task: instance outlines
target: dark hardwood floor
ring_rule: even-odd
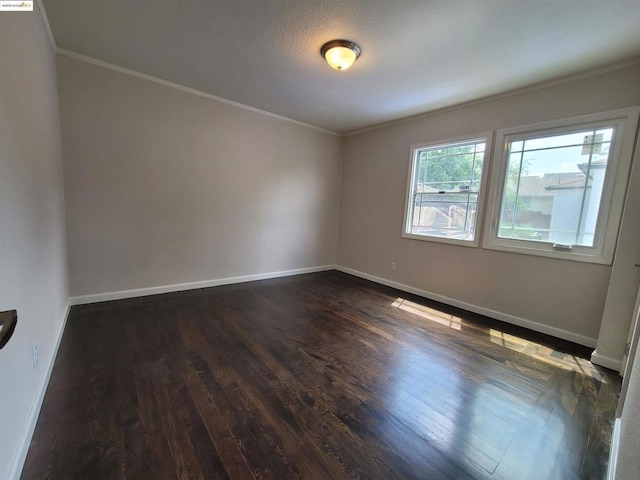
[[[619,389],[619,376],[587,362],[588,349],[418,298],[334,271],[307,275],[128,300],[73,307],[65,331],[22,477],[30,479],[327,479],[602,479],[606,471],[613,417]]]

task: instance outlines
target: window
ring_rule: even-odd
[[[402,237],[451,243],[470,246],[478,246],[476,235],[478,220],[481,216],[483,200],[483,187],[485,172],[485,152],[489,152],[491,133],[475,137],[441,143],[415,146],[411,148],[411,162],[405,212],[405,225]]]
[[[498,131],[497,141],[501,151],[497,153],[494,181],[495,186],[491,227],[485,235],[485,247],[496,249],[600,263],[611,263],[613,255],[633,146],[633,135],[637,121],[637,109],[629,109],[533,126]]]

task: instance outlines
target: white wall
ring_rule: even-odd
[[[338,264],[352,269],[500,313],[536,324],[561,336],[593,346],[598,335],[611,270],[610,266],[583,263],[401,238],[410,145],[435,141],[497,129],[631,106],[640,105],[640,66],[636,65],[603,74],[431,114],[345,138],[338,254]],[[389,271],[391,261],[398,263],[396,272]]]
[[[78,296],[335,264],[340,181],[341,141],[339,137],[85,62],[58,56],[58,70],[67,211],[67,233],[72,296]]]
[[[620,440],[615,472],[615,480],[637,480],[640,467],[640,430],[640,347],[635,352],[635,359],[629,359],[634,363],[629,374],[630,378],[620,422]]]
[[[10,478],[20,472],[47,377],[48,370],[64,320],[68,297],[66,265],[62,168],[54,54],[41,18],[37,12],[0,12],[0,310],[18,309],[18,323],[13,337],[0,353],[0,478]],[[32,345],[38,342],[40,359],[37,369],[32,367]]]

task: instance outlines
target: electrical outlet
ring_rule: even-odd
[[[33,360],[33,368],[36,368],[38,364],[39,357],[38,348],[38,344],[36,343],[34,343],[32,348]]]
[[[396,262],[392,262],[391,261],[390,270],[395,271],[396,271]]]

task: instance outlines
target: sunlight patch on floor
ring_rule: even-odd
[[[588,376],[602,380],[602,375],[590,361],[576,356],[555,351],[548,347],[496,329],[487,328],[488,338],[491,343],[496,344],[543,362],[570,371],[577,371]],[[392,302],[391,306],[433,322],[450,328],[460,332],[465,326],[463,318],[398,297]]]
[[[392,304],[392,306],[411,313],[421,316],[421,317],[431,321],[451,328],[460,331],[462,327],[462,319],[446,313],[398,297]]]

